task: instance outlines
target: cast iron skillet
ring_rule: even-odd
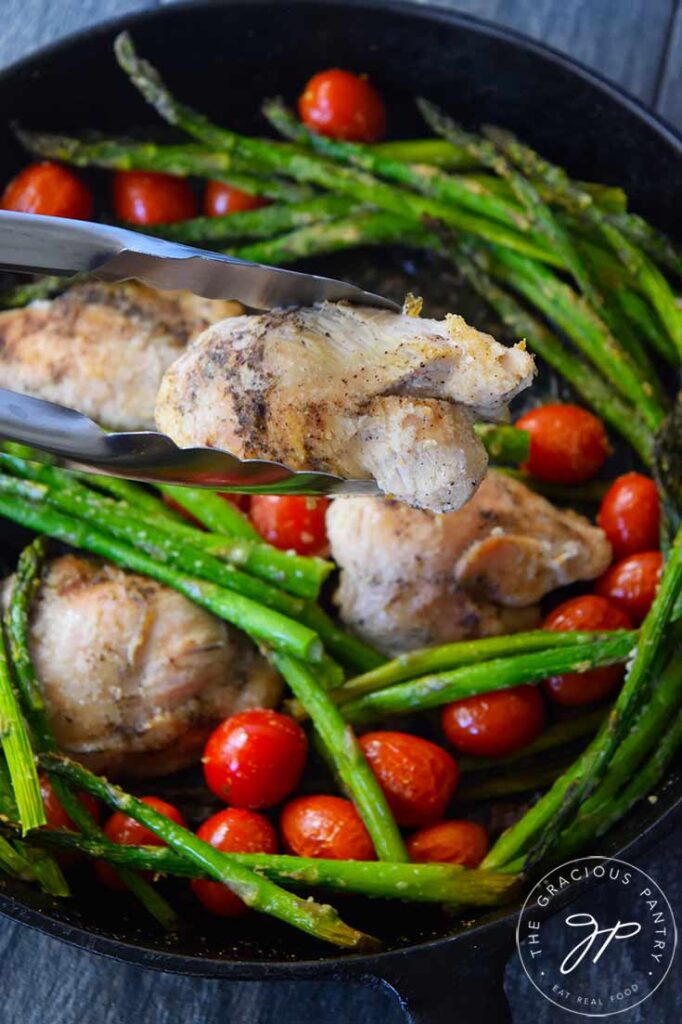
[[[415,94],[425,95],[473,126],[489,120],[511,128],[575,175],[625,186],[634,208],[674,235],[682,236],[682,217],[677,186],[682,168],[682,142],[631,99],[563,57],[509,33],[459,15],[388,0],[337,2],[242,2],[175,5],[82,34],[17,65],[0,76],[0,181],[6,181],[26,160],[7,127],[14,120],[35,128],[128,132],[133,125],[153,125],[156,119],[116,67],[110,49],[115,33],[130,26],[141,52],[160,66],[179,95],[230,126],[250,132],[264,131],[258,112],[259,99],[279,92],[293,98],[308,75],[326,66],[342,66],[366,71],[387,98],[394,134],[424,134],[411,100]],[[0,912],[91,951],[167,971],[226,978],[361,978],[394,987],[414,1021],[459,1020],[508,1020],[501,975],[511,947],[516,910],[475,916],[467,923],[454,923],[435,910],[346,900],[340,907],[348,919],[385,939],[388,952],[372,957],[343,956],[257,914],[240,921],[208,923],[189,902],[182,908],[186,926],[173,938],[161,937],[118,901],[90,888],[83,870],[74,901],[51,902],[25,886],[2,884]],[[665,834],[678,801],[678,778],[672,775],[654,807],[646,803],[603,843],[601,852],[616,855]],[[2,538],[11,559],[13,539],[6,531]],[[378,262],[386,257],[375,253],[366,257]]]

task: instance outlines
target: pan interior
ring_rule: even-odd
[[[261,2],[173,6],[126,21],[140,50],[162,69],[175,93],[221,122],[248,133],[265,133],[267,127],[259,113],[260,99],[279,94],[293,102],[307,78],[322,67],[337,66],[368,73],[387,100],[393,137],[425,135],[412,101],[421,94],[440,104],[465,124],[498,123],[514,130],[544,154],[566,166],[572,175],[624,186],[633,206],[672,235],[682,235],[682,208],[675,199],[682,163],[681,146],[632,104],[564,61],[463,17],[396,4],[290,3],[285,14],[275,0]],[[257,915],[231,920],[209,919],[190,898],[172,894],[183,921],[178,933],[162,936],[132,904],[92,883],[90,865],[80,864],[71,869],[75,900],[55,901],[20,883],[0,882],[0,910],[67,938],[131,960],[155,951],[159,964],[174,970],[200,970],[194,957],[214,961],[207,973],[228,972],[236,963],[286,963],[335,957],[338,953],[271,919]],[[170,137],[116,67],[110,44],[121,24],[78,37],[23,63],[1,76],[0,181],[6,181],[27,161],[9,128],[11,121],[35,129],[102,132],[162,139]],[[407,289],[423,294],[430,315],[456,310],[480,327],[494,327],[487,313],[450,271],[410,251],[367,250],[305,263],[301,268],[343,278],[401,301]],[[348,921],[383,938],[389,948],[401,948],[457,932],[501,914],[454,919],[433,908],[342,898],[334,901]],[[607,838],[598,852],[620,852],[657,823],[676,802],[680,779],[672,774],[655,805],[646,802]],[[22,538],[4,525],[0,558],[9,568]],[[107,177],[94,173],[90,180],[104,203],[108,191]],[[165,785],[166,794],[188,783],[174,778]]]

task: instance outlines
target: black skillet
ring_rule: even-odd
[[[682,237],[682,216],[678,185],[682,168],[682,141],[635,102],[569,60],[512,34],[456,14],[394,2],[255,2],[175,5],[81,34],[17,65],[0,76],[0,181],[5,181],[27,160],[10,133],[9,122],[55,130],[97,129],[124,134],[134,126],[154,125],[155,118],[115,66],[110,47],[116,31],[129,26],[142,53],[161,67],[178,95],[229,126],[251,132],[265,131],[257,110],[261,98],[279,93],[293,98],[310,73],[332,65],[368,72],[389,102],[391,132],[397,136],[424,133],[411,99],[418,93],[429,97],[472,126],[489,120],[511,128],[548,156],[567,166],[575,176],[623,185],[634,207],[674,236]],[[388,952],[372,957],[341,956],[266,918],[252,915],[239,922],[208,922],[188,903],[183,909],[184,927],[175,938],[162,938],[120,900],[107,898],[91,887],[83,869],[72,901],[53,903],[24,886],[1,884],[0,912],[88,950],[165,971],[224,978],[259,979],[362,979],[394,988],[414,1021],[508,1021],[501,974],[512,947],[516,910],[477,915],[457,924],[431,909],[345,901],[341,908],[350,921],[384,937]],[[644,804],[594,852],[621,853],[665,835],[679,801],[679,779],[672,774],[654,805]],[[13,537],[5,531],[6,557],[12,559]],[[366,256],[377,266],[388,257],[372,252]]]

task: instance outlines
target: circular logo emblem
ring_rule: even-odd
[[[535,988],[550,1001],[565,1010],[588,1017],[603,1017],[627,1011],[647,999],[665,979],[673,960],[677,941],[676,925],[668,899],[655,881],[637,867],[624,861],[595,856],[570,861],[551,870],[533,888],[521,911],[517,928],[517,945],[524,970]]]

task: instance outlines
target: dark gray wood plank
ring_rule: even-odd
[[[451,0],[438,0],[441,4],[515,29],[548,44],[588,65],[648,103],[654,100],[659,63],[663,53],[676,0]]]
[[[8,65],[40,47],[56,41],[64,36],[112,18],[132,12],[146,9],[157,5],[157,0],[3,0],[0,4],[3,26],[0,36],[0,68]]]
[[[669,35],[667,51],[661,69],[659,87],[655,105],[656,111],[678,129],[682,132],[682,3],[677,0],[677,9]]]

